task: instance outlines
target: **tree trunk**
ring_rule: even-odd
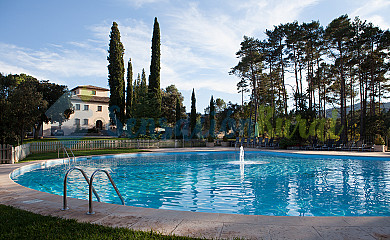
[[[342,44],[340,40],[338,43],[338,45],[340,56],[340,84],[341,86],[340,93],[341,107],[340,105],[341,111],[341,123],[342,127],[341,138],[342,143],[346,143],[347,139],[347,123],[346,119],[345,92],[345,83],[344,66],[343,53],[342,48]]]
[[[41,121],[39,121],[38,124],[34,124],[34,139],[38,139],[39,138],[39,134],[40,130],[43,125],[43,122]]]

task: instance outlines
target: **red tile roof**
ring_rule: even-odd
[[[70,90],[73,91],[80,88],[87,89],[91,89],[105,91],[109,91],[109,89],[95,86],[89,85],[81,85],[83,86],[78,86]]]

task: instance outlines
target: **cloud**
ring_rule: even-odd
[[[173,80],[180,89],[189,90],[194,87],[210,89],[230,93],[236,93],[237,78],[228,75],[230,68],[236,65],[238,60],[234,57],[239,48],[243,35],[249,35],[257,37],[256,33],[263,33],[266,29],[283,22],[293,21],[301,14],[304,9],[317,3],[319,0],[283,1],[257,1],[242,2],[236,1],[224,1],[225,7],[221,9],[212,9],[196,3],[191,3],[171,9],[167,16],[168,29],[164,28],[161,38],[165,39],[162,59],[170,68],[166,71],[162,68],[162,75],[166,74],[167,79]]]
[[[240,47],[243,35],[247,35],[262,38],[264,30],[278,24],[296,20],[306,8],[317,4],[318,0],[281,1],[261,0],[240,1],[236,0],[224,0],[221,4],[209,2],[193,3],[163,0],[127,0],[132,6],[139,7],[152,3],[159,3],[164,2],[164,6],[159,5],[161,14],[159,18],[161,33],[161,88],[174,83],[180,90],[190,90],[194,87],[229,93],[236,93],[237,78],[228,74],[231,68],[237,64],[238,60],[235,56]],[[45,49],[27,49],[13,45],[0,44],[0,62],[7,63],[2,71],[24,70],[33,74],[51,79],[81,78],[85,77],[101,79],[91,84],[102,85],[107,83],[107,54],[110,30],[112,22],[103,21],[94,25],[87,27],[87,39],[77,42],[57,43]],[[153,17],[147,23],[141,18],[135,19],[121,19],[117,21],[125,49],[125,63],[132,57],[134,78],[144,68],[148,76],[150,63],[151,49],[151,41],[153,26]],[[75,80],[75,84],[80,84]]]
[[[129,4],[138,8],[142,7],[142,6],[154,3],[161,2],[166,2],[169,0],[121,0],[121,2],[125,2]]]
[[[385,29],[387,29],[390,27],[390,23],[385,20],[385,19],[379,14],[385,10],[386,14],[387,14],[388,9],[390,6],[390,0],[374,0],[370,1],[363,1],[361,6],[356,9],[350,13],[350,16],[353,17],[358,16],[362,19],[369,21],[367,22],[372,22],[373,24]]]
[[[128,19],[123,21],[117,21],[119,30],[121,35],[121,41],[123,44],[125,49],[125,53],[124,58],[126,68],[127,66],[127,62],[131,57],[132,61],[133,71],[135,77],[137,73],[141,73],[143,67],[147,73],[148,72],[150,61],[151,49],[152,25],[148,26],[146,23],[141,20]],[[106,57],[110,39],[109,37],[111,29],[112,23],[104,22],[93,26],[88,27],[95,39],[100,42],[104,43]]]
[[[22,72],[33,75],[38,78],[43,79],[49,79],[55,81],[61,81],[61,79],[69,77],[82,77],[89,76],[106,75],[106,64],[104,61],[104,54],[102,57],[101,52],[91,51],[80,51],[77,49],[69,49],[58,46],[54,49],[47,49],[35,50],[19,47],[15,45],[0,43],[0,62],[4,62],[7,64],[1,64],[1,71],[16,73]],[[91,48],[85,46],[84,49]]]

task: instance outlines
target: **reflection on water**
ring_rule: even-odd
[[[272,215],[315,216],[390,216],[390,161],[365,159],[312,158],[300,158],[262,154],[254,152],[246,152],[245,161],[263,164],[230,164],[239,160],[238,152],[225,153],[179,154],[139,154],[134,157],[117,159],[109,158],[76,162],[76,165],[86,170],[89,177],[96,168],[109,169],[115,182],[126,201],[126,205],[156,208],[208,212]],[[26,173],[15,178],[18,183],[39,190],[62,195],[63,177],[70,165],[59,165],[45,169],[41,169]],[[121,203],[105,175],[97,175],[95,188],[104,202]],[[81,174],[74,172],[69,177],[69,196],[87,199],[88,187]]]

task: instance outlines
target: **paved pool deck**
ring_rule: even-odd
[[[124,227],[139,230],[148,231],[152,230],[167,235],[190,236],[211,239],[230,239],[239,237],[245,239],[390,239],[390,217],[309,217],[289,216],[285,217],[254,215],[224,214],[214,213],[203,213],[167,210],[134,207],[94,202],[95,215],[87,215],[88,207],[88,201],[71,198],[68,198],[68,205],[70,209],[62,212],[62,197],[26,188],[12,181],[9,176],[12,171],[20,167],[43,161],[36,161],[18,164],[0,164],[0,204],[12,206],[32,212],[44,215],[56,216],[68,219],[76,219],[81,222],[86,222],[115,227]],[[349,152],[280,150],[279,152],[307,154],[322,154],[356,156],[390,157],[390,153],[362,152]],[[225,148],[218,147],[214,148],[164,149],[148,149],[153,152],[209,151],[231,151],[235,148]],[[245,151],[252,151],[250,148]]]

